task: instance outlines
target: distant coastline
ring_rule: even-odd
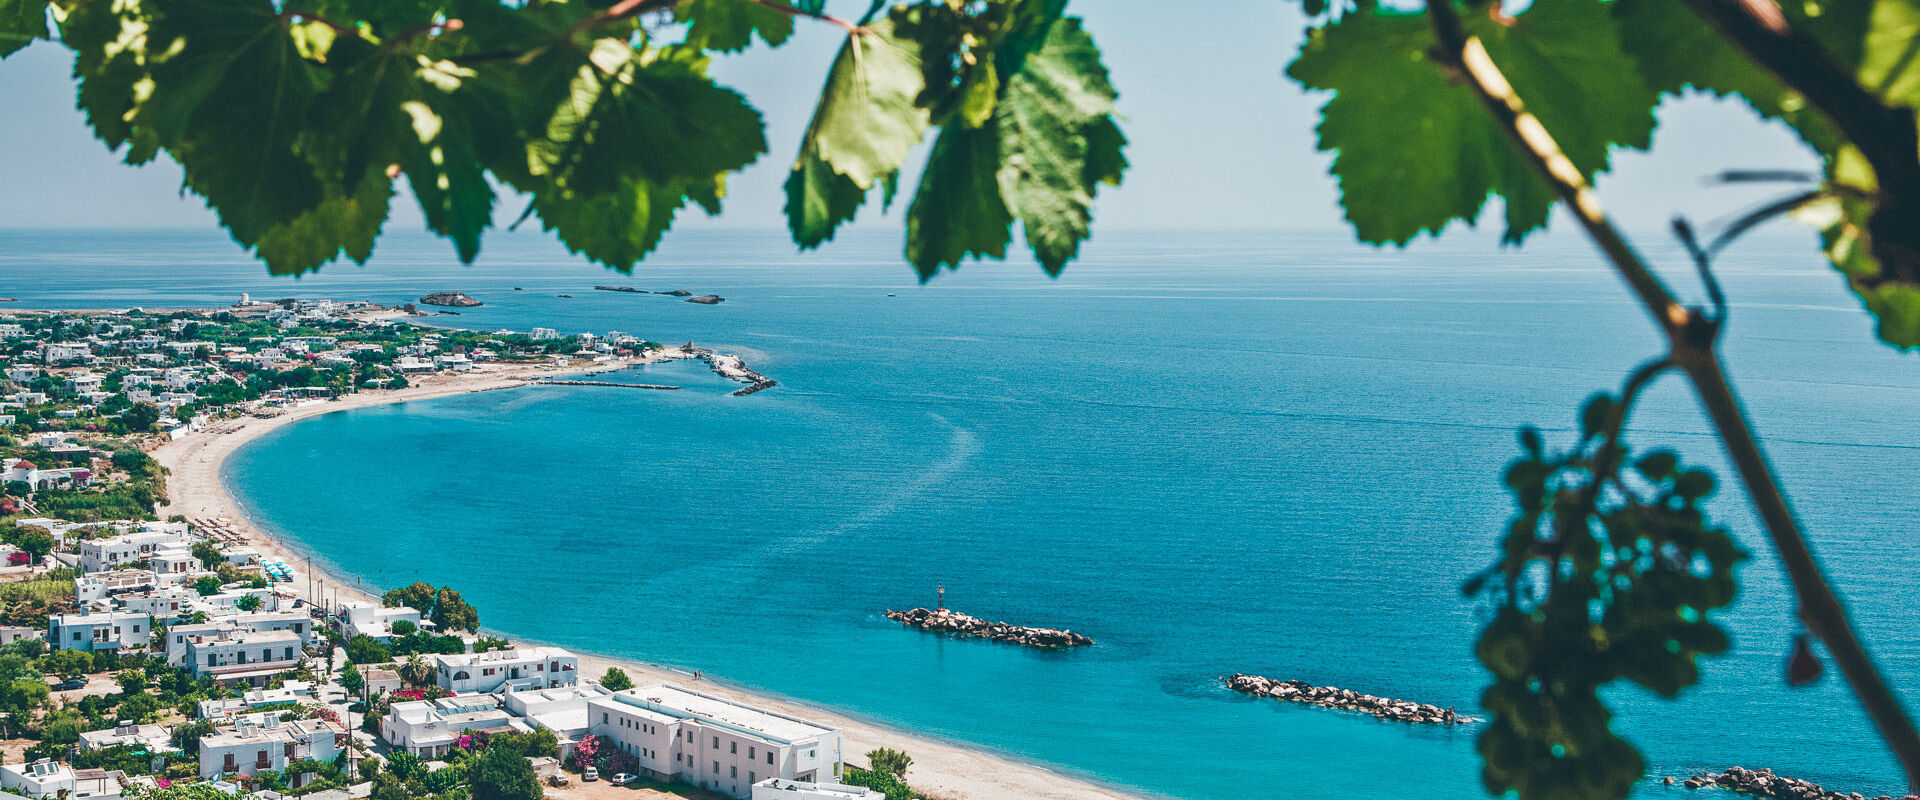
[[[208,518],[223,517],[263,554],[305,566],[306,576],[281,588],[321,604],[359,599],[377,601],[381,587],[371,587],[312,564],[307,553],[256,524],[243,511],[223,473],[227,459],[249,442],[298,421],[343,411],[464,394],[536,385],[541,377],[577,376],[615,371],[664,360],[691,357],[676,347],[647,356],[579,366],[502,366],[460,374],[433,374],[411,379],[407,388],[350,394],[335,400],[313,400],[267,418],[243,417],[223,426],[220,434],[197,430],[156,449],[152,454],[169,471],[167,503],[157,510],[161,516],[176,514]],[[847,742],[846,751],[857,756],[880,746],[907,751],[915,760],[910,779],[917,789],[957,800],[1138,800],[1146,795],[1101,785],[969,745],[906,732],[848,714],[790,698],[749,690],[703,675],[702,690],[842,727]],[[579,651],[583,673],[594,677],[617,665],[639,681],[691,682],[685,672],[631,659]],[[510,636],[523,641],[538,641],[538,637]]]

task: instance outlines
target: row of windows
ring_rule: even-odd
[[[651,724],[643,723],[636,724],[633,720],[623,717],[619,724],[623,727],[639,729],[649,734],[657,733],[657,728]],[[766,753],[766,762],[770,765],[775,765],[775,753],[772,749]],[[738,741],[729,741],[729,750],[730,754],[738,754]],[[750,745],[748,755],[750,760],[757,758],[757,747]],[[685,733],[685,741],[690,743],[694,741],[694,732],[688,729]],[[720,746],[719,736],[712,736],[712,748],[718,750]],[[603,711],[602,724],[610,724],[610,714]],[[693,763],[689,754],[688,762]],[[809,758],[814,754],[809,750]]]

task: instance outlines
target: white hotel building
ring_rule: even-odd
[[[680,780],[736,798],[750,797],[754,785],[769,778],[804,781],[829,781],[841,776],[842,740],[839,730],[666,684],[658,684],[618,692],[588,702],[590,732],[637,759],[642,773],[659,780]]]
[[[578,680],[578,657],[563,649],[548,647],[522,647],[514,649],[452,655],[435,654],[428,657],[435,668],[436,681],[440,687],[457,694],[498,692],[505,690],[526,690],[554,688],[576,684]]]

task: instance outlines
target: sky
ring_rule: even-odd
[[[1219,0],[1171,5],[1140,0],[1080,0],[1071,5],[1097,39],[1118,89],[1132,167],[1120,189],[1103,188],[1096,210],[1096,229],[1343,230],[1336,185],[1327,173],[1330,156],[1315,149],[1314,127],[1322,97],[1308,94],[1282,75],[1305,30],[1297,3],[1280,0]],[[197,198],[180,196],[180,172],[169,160],[132,169],[91,136],[75,106],[70,51],[42,41],[0,62],[0,195],[0,228],[173,228],[214,226],[214,217]],[[1781,124],[1764,122],[1740,104],[1701,97],[1667,102],[1652,154],[1616,153],[1616,170],[1598,182],[1602,200],[1628,230],[1656,230],[1676,213],[1710,221],[1758,204],[1778,188],[1707,186],[1702,177],[1727,168],[1815,168],[1815,160]],[[782,228],[782,183],[843,31],[801,19],[795,39],[776,51],[760,46],[717,63],[715,77],[745,94],[767,119],[770,153],[730,181],[730,195],[720,218],[685,211],[675,227]],[[902,205],[884,219],[872,202],[856,224],[901,229]],[[420,227],[420,214],[408,201],[398,201],[389,230]],[[526,204],[511,197],[500,204],[500,222],[510,221]],[[857,15],[866,3],[837,0],[828,7]],[[1561,216],[1552,227],[1570,230],[1570,218]],[[1481,228],[1497,230],[1497,217],[1488,217]]]

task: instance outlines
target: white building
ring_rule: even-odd
[[[196,678],[207,677],[222,683],[242,682],[255,686],[264,686],[270,679],[298,668],[305,659],[301,636],[290,630],[251,631],[242,629],[228,629],[213,634],[202,633],[186,636],[181,646],[183,664]]]
[[[541,340],[559,338],[559,335],[555,329],[540,327],[534,327],[528,337],[535,340]]]
[[[198,701],[197,710],[199,718],[225,722],[245,714],[252,713],[265,706],[283,703],[305,704],[313,702],[315,698],[311,683],[303,681],[286,681],[278,689],[264,688],[246,690],[240,697]]]
[[[119,746],[134,746],[144,748],[149,754],[159,754],[172,751],[169,729],[160,725],[122,722],[113,728],[80,733],[80,745],[83,750],[99,750]]]
[[[308,760],[328,763],[347,747],[348,731],[339,724],[320,719],[307,719],[281,723],[273,712],[241,717],[234,725],[217,727],[213,733],[201,737],[199,757],[201,778],[206,780],[235,775],[251,776],[265,770],[284,771],[288,764]],[[307,783],[308,775],[287,776],[289,786],[296,787]]]
[[[526,733],[533,729],[500,706],[494,698],[482,695],[394,703],[379,724],[382,739],[397,749],[428,759],[443,756],[455,748],[460,737],[473,732],[498,733]]]
[[[151,571],[123,569],[119,570],[99,571],[75,576],[76,601],[83,603],[108,600],[116,596],[140,592],[155,588],[157,584],[156,576]]]
[[[50,364],[84,360],[91,356],[91,347],[83,343],[48,343],[44,349],[44,362]]]
[[[403,621],[413,624],[416,628],[427,626],[418,610],[406,606],[388,607],[365,601],[345,601],[340,604],[338,613],[345,637],[366,636],[384,642],[392,640],[395,636],[392,630],[394,623]]]
[[[105,539],[88,540],[80,543],[80,565],[84,573],[118,569],[142,560],[149,560],[156,552],[166,547],[186,547],[184,535],[170,531],[152,531],[128,534]]]
[[[151,640],[151,619],[146,614],[123,611],[101,613],[84,613],[53,616],[49,618],[49,644],[52,648],[94,651],[143,651]]]
[[[770,778],[752,785],[751,800],[884,800],[885,795],[872,789],[828,782],[803,782]]]
[[[552,731],[556,736],[562,758],[570,756],[574,745],[588,733],[590,727],[588,705],[590,701],[610,696],[613,692],[590,680],[572,685],[548,689],[503,692],[500,696],[504,707],[533,726]]]
[[[70,800],[120,800],[123,794],[126,775],[122,773],[93,769],[75,771],[65,764],[42,759],[31,763],[0,766],[0,789],[33,798],[60,797]]]
[[[661,780],[679,780],[740,799],[750,796],[752,786],[768,778],[809,782],[840,777],[842,761],[842,736],[837,729],[665,684],[659,684],[617,692],[607,698],[589,701],[590,731],[635,758],[642,773]]]
[[[549,647],[523,647],[514,649],[452,655],[434,654],[427,656],[435,667],[436,681],[442,688],[458,694],[495,692],[510,689],[518,690],[552,688],[578,683],[578,658],[564,649]]]

